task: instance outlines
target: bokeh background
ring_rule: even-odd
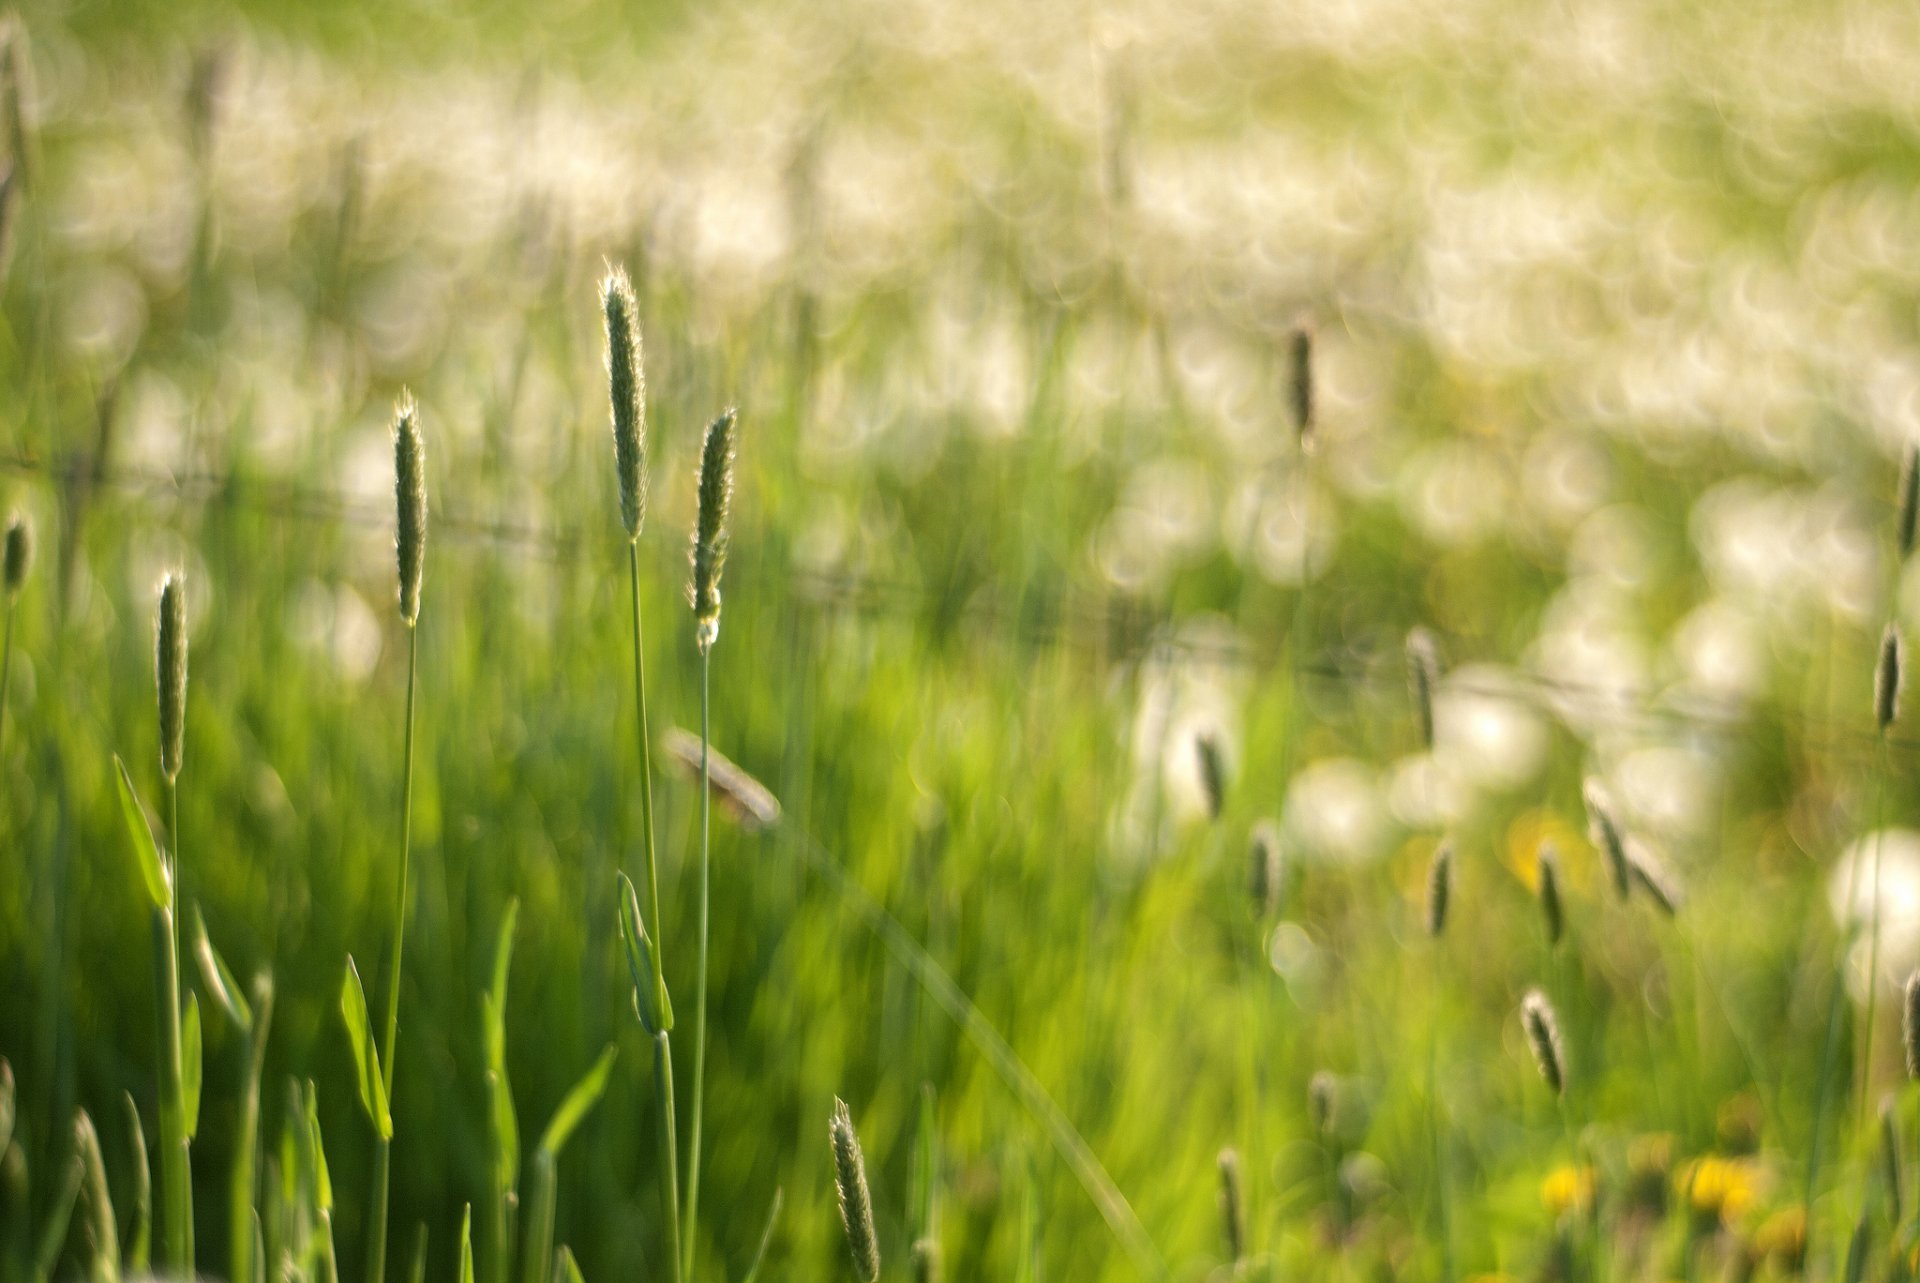
[[[1621,1278],[1750,1260],[1801,1204],[1817,1115],[1829,1154],[1812,1199],[1817,1269],[1830,1270],[1859,1209],[1879,1095],[1900,1080],[1897,985],[1920,958],[1920,836],[1908,832],[1914,741],[1873,732],[1872,656],[1886,620],[1920,626],[1920,591],[1892,543],[1899,458],[1920,425],[1920,9],[1886,0],[1027,4],[915,0],[631,5],[30,5],[0,321],[0,496],[33,519],[42,551],[19,607],[0,778],[0,1049],[15,1065],[32,1167],[57,1163],[77,1104],[99,1116],[115,1183],[127,1176],[120,1092],[151,1114],[155,1064],[143,910],[113,803],[112,752],[156,788],[150,621],[159,573],[184,570],[194,651],[180,817],[189,891],[236,971],[275,973],[265,1135],[278,1138],[288,1077],[316,1080],[345,1263],[356,1266],[370,1148],[335,1002],[344,955],[378,969],[394,870],[406,644],[392,601],[390,410],[404,384],[422,403],[434,507],[422,624],[414,902],[395,1113],[395,1253],[425,1224],[433,1276],[450,1276],[461,1207],[487,1191],[479,1010],[501,912],[519,898],[508,1056],[527,1133],[610,1039],[622,1047],[610,1092],[561,1165],[560,1230],[590,1280],[663,1276],[648,1065],[614,936],[613,872],[640,867],[626,603],[595,286],[609,260],[632,270],[643,310],[654,472],[642,562],[655,733],[697,723],[697,670],[683,591],[699,427],[725,404],[741,409],[740,488],[714,679],[715,742],[781,799],[779,827],[716,826],[714,999],[703,1261],[738,1277],[783,1186],[769,1276],[850,1277],[832,1206],[827,1114],[844,1095],[865,1139],[890,1269],[906,1258],[913,1128],[923,1082],[935,1088],[949,1276],[1120,1280],[1154,1272],[1116,1238],[1039,1118],[873,925],[868,895],[968,993],[1108,1169],[1173,1277],[1223,1272],[1215,1154],[1241,1152],[1254,1248],[1289,1277],[1549,1276],[1593,1165]],[[1677,917],[1614,899],[1584,832],[1582,777],[1607,779],[1632,827],[1686,888]],[[695,792],[658,756],[670,983],[690,993]],[[199,1158],[202,1250],[218,1273],[238,1039],[211,1022]],[[1575,1084],[1565,1117],[1534,1077],[1515,1007],[1536,982],[1560,1004]],[[1437,744],[1419,741],[1401,652],[1415,624],[1440,640]],[[1562,851],[1572,936],[1550,952],[1532,898],[1539,841]],[[1315,448],[1304,452],[1289,413],[1288,334],[1314,332]],[[1436,941],[1421,926],[1427,859],[1442,833],[1457,845],[1452,923]],[[1273,821],[1287,862],[1278,914],[1248,899],[1249,835]],[[1849,927],[1872,901],[1852,862],[1878,848],[1884,917],[1877,975]],[[1829,1100],[1819,1090],[1835,967],[1849,967]],[[1340,1084],[1334,1124],[1315,1129],[1307,1082],[1324,1069]],[[1208,815],[1198,742],[1224,755],[1224,809]]]

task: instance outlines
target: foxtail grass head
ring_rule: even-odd
[[[631,541],[638,538],[644,523],[646,503],[645,383],[637,305],[630,280],[624,268],[610,267],[600,286],[606,334],[606,359],[622,523]]]
[[[1909,443],[1903,457],[1898,503],[1896,534],[1899,556],[1903,562],[1912,555],[1915,544],[1917,522],[1920,522],[1920,443]]]
[[[1240,1160],[1236,1150],[1226,1147],[1218,1155],[1218,1165],[1220,1184],[1220,1204],[1224,1239],[1229,1261],[1237,1265],[1246,1258],[1246,1236]]]
[[[393,434],[395,454],[396,546],[399,612],[408,628],[417,625],[423,576],[428,509],[423,440],[417,407],[410,393],[403,393],[396,407]]]
[[[836,1097],[830,1127],[838,1207],[856,1272],[863,1283],[876,1283],[880,1270],[879,1248],[862,1151],[846,1103]]]
[[[1875,715],[1878,729],[1884,734],[1897,718],[1903,678],[1903,644],[1897,625],[1889,623],[1883,633],[1875,671],[1874,696]]]
[[[170,784],[176,780],[181,768],[184,743],[184,714],[187,684],[188,656],[183,585],[178,573],[169,573],[163,579],[159,593],[155,630],[155,662],[161,765],[164,776]]]
[[[1223,812],[1226,792],[1226,770],[1224,756],[1217,736],[1210,731],[1199,734],[1194,742],[1204,803],[1209,820],[1218,820]]]
[[[1531,1050],[1542,1078],[1556,1095],[1564,1094],[1566,1083],[1565,1057],[1556,1013],[1550,1001],[1541,989],[1533,988],[1524,995],[1521,1007],[1522,1024]]]
[[[4,555],[4,594],[9,603],[17,599],[23,587],[31,565],[33,547],[31,526],[23,515],[16,512],[9,519],[5,534]]]
[[[1445,931],[1451,895],[1453,871],[1453,850],[1451,842],[1443,841],[1434,851],[1429,864],[1426,889],[1426,928],[1430,937],[1439,938]]]
[[[692,573],[689,594],[696,621],[696,643],[703,654],[717,641],[721,609],[720,581],[728,547],[730,510],[732,501],[736,411],[728,408],[708,425],[703,442],[698,483],[698,511],[691,553]]]
[[[1907,1069],[1910,1077],[1920,1080],[1920,970],[1916,970],[1907,980],[1904,991],[1903,1016],[1903,1037]]]
[[[1434,693],[1438,682],[1439,670],[1438,647],[1431,633],[1423,627],[1415,627],[1406,639],[1406,655],[1413,706],[1423,746],[1430,751],[1435,743]]]
[[[1271,821],[1263,821],[1254,827],[1250,842],[1248,888],[1255,914],[1261,917],[1269,916],[1278,909],[1283,890],[1285,871],[1283,856],[1277,829]]]
[[[1619,820],[1609,793],[1599,779],[1590,777],[1584,785],[1584,797],[1589,823],[1590,838],[1605,860],[1619,898],[1625,900],[1631,891],[1632,875],[1626,849],[1626,833]]]
[[[1313,372],[1313,333],[1309,323],[1302,321],[1294,326],[1288,337],[1288,361],[1290,408],[1294,426],[1303,450],[1311,449],[1314,443],[1315,415],[1315,400]]]
[[[1558,944],[1564,930],[1564,913],[1561,895],[1558,851],[1552,844],[1543,842],[1538,852],[1538,892],[1549,945]]]

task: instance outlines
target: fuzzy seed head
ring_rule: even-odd
[[[1195,751],[1197,756],[1204,801],[1209,819],[1218,821],[1224,809],[1226,786],[1226,774],[1224,758],[1218,739],[1210,732],[1203,732],[1195,739]]]
[[[31,526],[22,514],[14,513],[10,517],[5,535],[4,558],[4,589],[7,600],[11,602],[17,598],[24,584],[31,564],[33,547]]]
[[[1874,695],[1876,722],[1879,730],[1884,733],[1897,718],[1903,677],[1903,644],[1897,625],[1889,623],[1883,633],[1875,673]]]
[[[1310,1080],[1308,1090],[1308,1102],[1309,1120],[1316,1134],[1324,1136],[1330,1132],[1333,1124],[1337,1099],[1338,1086],[1336,1078],[1329,1070],[1316,1071]]]
[[[939,1283],[943,1276],[942,1258],[938,1243],[934,1238],[924,1236],[915,1240],[911,1247],[911,1270],[915,1283]]]
[[[1557,849],[1550,843],[1543,843],[1538,852],[1538,891],[1549,944],[1554,945],[1560,941],[1564,930],[1564,921],[1560,887],[1559,859]]]
[[[1526,1036],[1543,1080],[1556,1095],[1564,1094],[1566,1078],[1563,1045],[1555,1011],[1550,1001],[1540,989],[1532,988],[1524,995],[1521,1007],[1521,1017]]]
[[[155,663],[161,762],[163,775],[171,783],[176,780],[181,768],[184,742],[184,714],[187,684],[188,655],[183,584],[177,572],[164,576],[159,592],[155,631]]]
[[[1244,1210],[1239,1156],[1233,1148],[1225,1148],[1218,1155],[1218,1165],[1220,1180],[1220,1204],[1224,1238],[1229,1260],[1236,1265],[1245,1259],[1246,1251]]]
[[[1903,1039],[1909,1076],[1920,1080],[1920,970],[1916,970],[1907,980],[1904,992],[1903,1015]]]
[[[1911,556],[1915,545],[1917,521],[1920,521],[1920,443],[1908,444],[1903,459],[1898,504],[1896,535],[1900,558],[1903,562]]]
[[[689,594],[696,621],[696,643],[702,652],[708,651],[717,639],[721,606],[720,579],[728,547],[730,510],[732,499],[736,411],[730,408],[717,417],[706,429],[699,471],[697,520],[691,552],[692,574]]]
[[[629,278],[623,267],[610,267],[601,285],[606,337],[606,361],[622,523],[631,541],[638,538],[644,522],[646,503],[645,383],[637,305]]]
[[[1284,883],[1285,871],[1282,852],[1276,828],[1270,821],[1263,821],[1254,828],[1250,842],[1249,893],[1256,915],[1265,918],[1278,909]]]
[[[1313,335],[1310,326],[1303,322],[1293,327],[1288,340],[1289,393],[1292,418],[1302,449],[1310,449],[1313,443],[1314,422]]]
[[[1453,857],[1453,851],[1451,842],[1442,842],[1433,853],[1429,864],[1426,891],[1426,928],[1430,937],[1439,938],[1445,931],[1451,893]]]
[[[1599,779],[1590,777],[1585,783],[1584,797],[1589,823],[1590,839],[1606,860],[1618,896],[1624,901],[1630,893],[1632,877],[1626,850],[1625,832],[1619,821],[1609,793]]]
[[[1416,627],[1406,638],[1406,652],[1412,700],[1423,747],[1431,751],[1435,743],[1434,694],[1439,674],[1439,659],[1437,645],[1431,633],[1423,627]]]
[[[880,1269],[879,1250],[863,1156],[846,1103],[836,1097],[830,1126],[838,1206],[855,1268],[862,1283],[876,1283]]]
[[[404,392],[396,407],[393,435],[395,452],[396,546],[398,577],[398,599],[401,618],[410,628],[417,624],[423,575],[428,510],[423,439],[417,408],[410,394]]]

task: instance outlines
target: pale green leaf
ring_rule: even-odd
[[[572,1087],[553,1116],[540,1142],[540,1149],[557,1157],[573,1132],[602,1095],[617,1051],[617,1047],[610,1043],[590,1070]]]
[[[364,1111],[381,1139],[392,1139],[392,1122],[364,991],[353,959],[349,956],[340,996],[340,1009],[348,1031],[355,1067],[358,1093]]]
[[[154,907],[163,910],[170,908],[172,896],[170,879],[146,815],[124,763],[116,753],[114,757],[120,803],[138,870]]]

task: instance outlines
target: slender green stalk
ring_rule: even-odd
[[[417,678],[418,628],[415,620],[408,623],[408,667],[403,756],[403,798],[399,870],[394,908],[394,940],[388,990],[382,1068],[387,1099],[392,1102],[397,1045],[397,1016],[402,974],[410,872],[410,848]],[[366,1276],[368,1283],[384,1283],[391,1156],[391,1138],[377,1136],[369,1216],[368,1261]]]
[[[1877,767],[1877,796],[1871,881],[1867,1004],[1864,1015],[1864,1046],[1862,1052],[1862,1074],[1857,1107],[1857,1129],[1866,1127],[1867,1101],[1871,1091],[1872,1064],[1877,996],[1879,987],[1881,866],[1884,843],[1881,826],[1885,817],[1879,813],[1884,804],[1885,783],[1889,770],[1885,725],[1881,727]]]
[[[681,1256],[681,1234],[679,1226],[679,1199],[676,1146],[674,1096],[670,1042],[668,1034],[663,1030],[654,1035],[654,1074],[656,1101],[662,1122],[657,1134],[661,1168],[666,1184],[667,1222],[673,1276],[677,1283],[684,1278]]]
[[[4,760],[3,752],[5,741],[6,717],[13,646],[15,607],[10,599],[7,605],[4,629],[4,639],[0,641],[0,761]]]
[[[263,974],[254,986],[253,1023],[246,1035],[247,1075],[239,1107],[230,1185],[230,1277],[237,1283],[247,1283],[254,1278],[258,1185],[256,1177],[262,1075],[271,1016],[273,993],[270,980]]]
[[[162,1039],[159,1127],[162,1186],[162,1258],[169,1271],[192,1276],[194,1258],[189,1153],[186,1129],[175,915],[169,907],[152,909],[152,936],[156,982],[157,1019]]]
[[[660,908],[651,787],[651,766],[643,651],[643,635],[637,538],[629,542],[629,562],[633,620],[633,660],[638,714],[637,735],[641,773],[642,824],[649,904],[649,918],[653,925],[650,938],[655,988],[656,1010],[662,1012],[666,1030],[671,1028],[671,1018],[665,986],[661,940],[665,930]]]
[[[698,946],[696,978],[693,1085],[685,1224],[682,1237],[684,1257],[683,1276],[691,1280],[694,1274],[698,1206],[701,1169],[709,941],[710,826],[710,647],[700,647],[701,687],[701,759],[699,794],[700,824]]]

